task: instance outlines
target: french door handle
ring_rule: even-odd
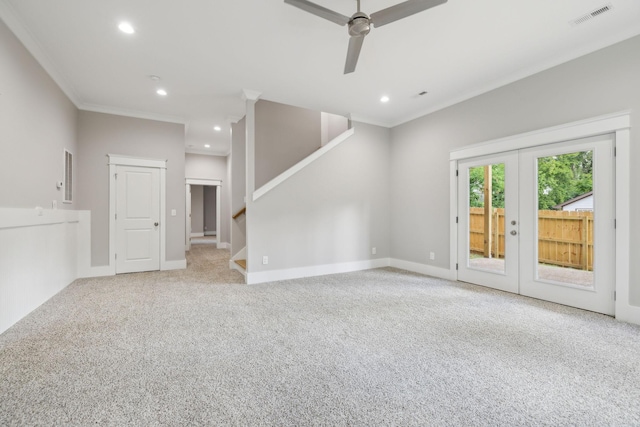
[[[517,235],[517,231],[515,230],[513,230],[509,233],[514,236]]]
[[[158,222],[155,222],[154,225],[155,226],[157,227],[159,224]]]

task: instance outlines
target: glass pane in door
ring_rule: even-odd
[[[536,277],[541,280],[584,287],[593,287],[594,244],[593,233],[594,218],[593,163],[593,151],[582,151],[571,153],[537,158],[538,205],[537,218],[538,239],[537,250],[538,256]]]
[[[494,272],[505,273],[505,238],[504,233],[505,227],[505,163],[498,163],[469,168],[469,252],[468,257],[469,267]]]

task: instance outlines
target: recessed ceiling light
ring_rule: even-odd
[[[148,78],[154,82],[159,82],[161,79],[162,78],[156,75],[149,75]]]
[[[205,144],[204,147],[206,148],[210,148],[210,145],[209,144]]]
[[[127,22],[121,22],[118,26],[119,30],[127,34],[131,34],[135,33],[135,30],[131,24]]]
[[[166,90],[162,89],[159,89],[155,92],[159,95],[162,96],[166,96],[168,94]]]
[[[221,132],[221,128],[220,126],[216,126],[215,125],[214,130],[219,132],[220,130]]]
[[[391,99],[387,96],[382,96],[380,100],[380,102],[385,103],[389,101]]]

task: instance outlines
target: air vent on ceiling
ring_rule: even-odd
[[[571,26],[575,26],[581,24],[592,19],[612,10],[614,6],[610,3],[596,9],[591,12],[577,18],[577,19],[570,21]]]

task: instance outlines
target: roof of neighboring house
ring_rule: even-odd
[[[570,204],[588,197],[593,195],[593,191],[589,191],[589,192],[583,194],[569,200],[557,205],[553,206],[554,209],[561,209],[566,206]]]

